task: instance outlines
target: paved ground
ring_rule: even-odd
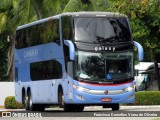
[[[26,119],[29,120],[53,120],[51,119],[56,120],[86,120],[84,119],[91,120],[105,120],[103,119],[112,120],[147,120],[160,120],[160,117],[148,116],[150,117],[137,117],[133,115],[132,117],[123,117],[123,115],[128,114],[134,114],[136,115],[138,111],[138,116],[140,112],[141,114],[145,113],[149,114],[150,112],[158,114],[160,114],[160,106],[153,105],[155,106],[120,106],[120,111],[118,112],[113,111],[110,109],[103,108],[98,106],[85,107],[85,108],[84,112],[76,113],[77,112],[73,113],[72,112],[68,113],[62,111],[64,110],[59,108],[54,108],[46,109],[45,112],[42,112],[42,117],[43,115],[48,116],[53,116],[55,117],[51,117],[43,118],[45,117],[39,118],[4,118],[1,117],[0,119],[5,120],[11,119],[11,120],[15,119],[22,120]],[[0,108],[0,111],[8,111],[24,113],[30,113],[28,112],[27,112],[23,109],[4,109]],[[110,115],[112,114],[122,114],[122,116],[118,117],[106,117],[102,115]],[[91,117],[82,117],[84,116],[93,116]],[[101,116],[96,116],[99,115]]]
[[[120,106],[120,110],[124,110],[135,111],[139,111],[139,109],[143,109],[145,112],[147,109],[147,112],[150,107],[153,111],[160,111],[160,105],[153,105],[151,106]],[[101,109],[102,110],[107,110],[105,109],[104,109],[100,106],[92,106],[88,107],[84,107],[86,108],[83,110],[88,111],[97,110]],[[5,109],[4,107],[0,107],[0,111],[25,111],[25,109]],[[55,109],[53,108],[49,109],[48,107],[46,110],[53,110]],[[57,108],[54,108],[56,109],[61,110],[63,109]]]

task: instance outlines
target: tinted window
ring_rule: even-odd
[[[29,47],[37,45],[44,44],[52,42],[57,42],[55,43],[60,44],[59,29],[59,21],[57,18],[56,20],[52,20],[44,23],[38,24],[27,28],[21,29],[23,30],[18,30],[16,34],[16,42],[15,47],[18,49]]]
[[[26,30],[24,29],[25,30],[17,31],[16,36],[15,47],[18,49],[25,47],[23,46],[28,46],[29,43],[27,42],[26,37]]]
[[[50,61],[46,61],[31,63],[30,66],[30,74],[31,78],[33,81],[38,80],[44,80],[53,79],[57,79],[62,78],[62,66],[58,61],[54,60],[48,60]]]
[[[72,30],[71,21],[71,17],[69,16],[63,16],[62,19],[62,31],[63,37],[62,35],[63,39],[64,40],[72,40]]]
[[[127,18],[76,18],[74,19],[75,35],[75,40],[80,42],[98,43],[115,42],[121,42],[130,41],[131,39],[131,34],[130,29],[129,27]]]
[[[62,34],[63,40],[72,40],[72,30],[71,21],[71,17],[69,16],[62,16]],[[64,44],[63,46],[64,48],[64,52],[65,64],[66,72],[67,70],[67,63],[70,59],[69,58],[69,47],[68,46]]]
[[[129,78],[133,78],[133,53],[131,52],[121,52],[103,53],[78,51],[76,53],[76,59],[75,76],[79,78],[86,79],[92,81],[99,81],[103,82],[108,81],[113,82],[117,81],[117,82],[122,80],[122,81]],[[112,77],[108,78],[108,75]]]

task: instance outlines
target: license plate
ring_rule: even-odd
[[[104,102],[111,102],[112,100],[112,98],[102,98],[101,101]]]

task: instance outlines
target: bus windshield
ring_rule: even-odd
[[[81,18],[77,17],[78,18],[74,18],[75,37],[75,41],[78,42],[96,43],[107,43],[120,42],[124,42],[131,41],[131,34],[130,29],[129,27],[127,18],[107,18],[101,17],[103,18],[98,18],[92,17],[94,18],[85,17]]]
[[[97,53],[89,52],[77,51],[76,54],[76,70],[75,75],[77,79],[80,79],[90,81],[90,82],[95,81],[100,82],[111,81],[109,82],[120,81],[121,79],[125,80],[123,79],[133,78],[133,54],[132,52],[128,52],[104,53]]]

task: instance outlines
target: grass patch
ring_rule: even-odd
[[[147,91],[145,92],[136,92],[135,95],[135,101],[134,105],[160,105],[160,91]]]
[[[5,108],[8,109],[19,109],[24,108],[24,105],[19,103],[16,101],[14,96],[8,96],[10,97],[6,97],[5,100]]]

